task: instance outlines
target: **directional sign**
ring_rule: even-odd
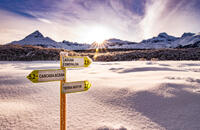
[[[88,67],[92,62],[92,60],[87,56],[88,57],[84,56],[85,57],[77,56],[66,56],[62,57],[62,63],[61,63],[63,67],[68,68],[73,68],[84,67]]]
[[[91,83],[88,82],[90,81],[78,81],[76,82],[66,82],[64,83],[63,81],[62,86],[62,93],[72,93],[77,92],[86,91],[91,87]]]
[[[44,82],[53,81],[57,81],[64,80],[65,78],[65,70],[61,69],[53,69],[55,70],[50,69],[48,70],[35,70],[30,73],[27,77],[28,79],[35,83]]]
[[[66,68],[70,68],[87,67],[92,63],[92,61],[89,57],[85,56],[84,57],[78,56],[68,56],[68,53],[66,52],[60,52],[60,69],[39,70],[35,70],[30,73],[27,77],[28,79],[34,83],[46,82],[53,81],[60,81],[60,130],[66,130],[66,93],[72,93],[77,92],[86,91],[91,87],[91,83],[90,82],[86,80],[87,81],[68,82],[66,82]]]

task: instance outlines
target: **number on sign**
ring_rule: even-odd
[[[84,63],[86,65],[90,64],[89,63],[89,60],[85,60]]]
[[[86,87],[83,88],[87,89],[89,84],[86,82],[84,82],[84,86]]]
[[[35,76],[37,75],[33,74],[31,75],[32,79],[35,79],[37,77]]]

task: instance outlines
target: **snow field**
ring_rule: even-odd
[[[199,102],[200,98],[200,61],[130,61],[128,62],[94,62],[89,68],[67,69],[67,81],[75,81],[88,80],[92,83],[92,87],[86,92],[75,93],[67,95],[67,126],[68,130],[105,130],[109,129],[120,130],[138,130],[142,129],[147,130],[153,129],[154,130],[200,130],[200,106]],[[60,123],[59,93],[60,82],[55,82],[41,83],[33,84],[25,78],[32,70],[39,69],[54,69],[59,68],[59,62],[51,61],[35,61],[33,62],[0,62],[0,130],[39,130],[43,129],[48,130],[58,130]]]

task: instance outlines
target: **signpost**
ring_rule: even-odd
[[[90,85],[89,81],[78,81],[76,82],[70,82],[62,83],[62,93],[72,93],[77,92],[86,91],[91,87],[91,83]]]
[[[66,69],[69,68],[88,67],[92,62],[92,61],[89,57],[71,56],[67,56],[69,55],[65,52],[61,52],[60,55],[60,69],[39,70],[35,70],[30,73],[27,77],[28,79],[34,83],[48,82],[51,81],[60,81],[60,130],[66,130],[66,93],[72,93],[86,91],[91,87],[91,83],[88,82],[90,81],[82,81],[70,82],[66,82]]]
[[[62,59],[62,63],[61,63],[63,67],[70,68],[86,67],[88,67],[92,62],[92,60],[88,57],[84,56],[86,57],[75,56],[69,57],[71,56],[64,56]]]
[[[50,70],[35,70],[30,73],[27,77],[28,79],[34,83],[46,82],[53,81],[57,81],[64,80],[65,78],[65,70],[63,69],[58,69],[52,70],[48,69]]]

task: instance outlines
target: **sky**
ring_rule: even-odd
[[[191,32],[196,33],[200,32],[200,0],[0,0],[0,44],[4,44],[15,40],[19,40],[38,29],[44,36],[48,36],[57,41],[61,41],[65,40],[82,43],[91,43],[95,41],[100,42],[106,39],[113,38],[117,38],[130,41],[138,42],[144,39],[150,38],[157,35],[162,32],[166,32],[170,35],[176,36],[180,36],[185,32]]]

